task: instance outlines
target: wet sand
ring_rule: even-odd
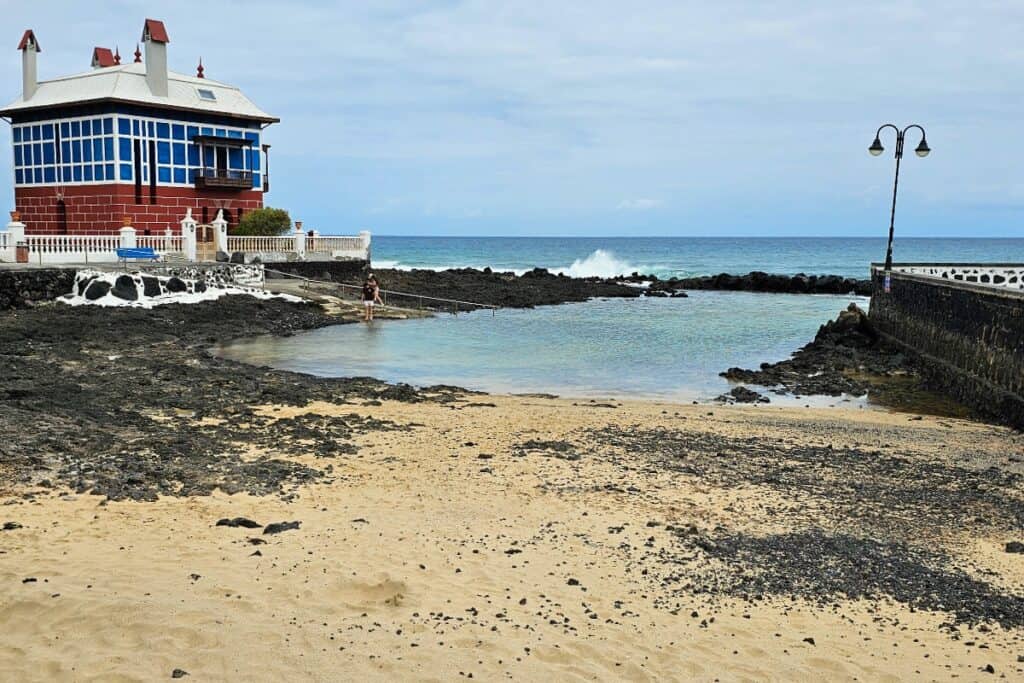
[[[442,680],[511,678],[525,680],[975,680],[1024,674],[1024,555],[1005,553],[1005,543],[1022,539],[1024,437],[1003,428],[959,420],[869,411],[792,409],[466,395],[410,403],[346,393],[311,402],[255,403],[251,416],[157,406],[147,412],[155,427],[211,434],[239,422],[226,436],[247,462],[282,461],[323,473],[267,496],[246,492],[117,500],[8,478],[0,491],[0,521],[19,525],[0,533],[0,672],[5,680],[154,680],[188,672],[187,680]],[[368,417],[386,426],[347,431],[346,447],[326,448],[319,425],[369,425]],[[236,516],[265,524],[299,520],[301,527],[277,534],[215,523]]]

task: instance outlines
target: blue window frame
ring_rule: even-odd
[[[12,133],[13,135],[13,142],[17,143],[22,141],[22,128],[19,126],[15,126]]]
[[[174,183],[184,184],[186,181],[186,169],[178,167],[180,168],[174,168],[173,173]]]
[[[209,127],[204,127],[201,129],[203,135],[213,135],[213,129]]]
[[[161,164],[166,164],[170,163],[170,143],[161,141],[157,143],[157,162]]]
[[[244,133],[244,138],[253,142],[254,146],[258,146],[259,137],[257,133],[249,132]]]
[[[164,166],[158,166],[158,182],[163,183],[169,183],[171,180],[171,168]]]
[[[55,151],[53,142],[48,142],[43,144],[43,163],[46,164],[51,165],[55,163]]]
[[[90,120],[85,120],[81,122],[81,132],[82,136],[88,136],[92,135],[92,129]]]
[[[108,118],[103,119],[103,131],[104,135],[113,135],[113,119],[108,117]]]
[[[22,180],[23,184],[31,184],[32,182],[33,174],[31,169],[26,169],[24,172],[24,176]]]
[[[237,130],[231,130],[227,131],[227,136],[231,138],[242,138],[243,136],[242,132]]]
[[[132,165],[129,163],[120,163],[120,179],[123,181],[132,181]]]
[[[172,124],[172,138],[175,140],[185,140],[185,126],[182,124]]]
[[[215,135],[219,137],[226,137],[226,130],[224,129],[216,129],[215,131]]]
[[[170,136],[170,127],[168,123],[162,122],[156,122],[156,136],[160,139],[168,139]]]
[[[173,143],[172,148],[173,155],[172,156],[174,165],[186,165],[185,145],[182,143]]]
[[[71,137],[81,137],[81,125],[79,121],[73,121],[70,123],[71,129],[70,133]]]

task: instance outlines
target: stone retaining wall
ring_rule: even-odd
[[[890,293],[884,293],[882,272],[875,269],[869,318],[883,336],[921,357],[930,382],[980,413],[997,419],[1020,429],[1024,429],[1024,292],[1009,289],[907,273],[892,272]]]
[[[75,269],[47,268],[16,270],[0,269],[0,311],[15,309],[28,308],[40,302],[51,301],[71,291],[75,278]]]

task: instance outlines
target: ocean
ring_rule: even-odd
[[[718,373],[732,366],[755,368],[761,363],[781,360],[812,339],[819,326],[853,302],[866,309],[869,301],[863,297],[692,291],[688,299],[614,299],[521,310],[484,311],[422,319],[336,326],[288,337],[242,340],[220,350],[224,355],[243,361],[325,376],[369,376],[421,386],[442,383],[498,393],[542,392],[587,398],[636,397],[707,401],[730,388]],[[836,238],[456,238],[380,236],[373,240],[373,262],[376,267],[425,268],[485,267],[520,272],[539,266],[574,276],[613,276],[637,271],[662,277],[760,271],[868,277],[868,263],[884,260],[885,240]],[[895,261],[1024,262],[1024,239],[902,239],[894,246]],[[863,400],[856,396],[813,401],[820,405]],[[773,403],[809,403],[808,399],[772,397]]]

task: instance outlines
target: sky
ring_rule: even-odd
[[[369,0],[346,2],[192,2],[0,2],[7,49],[0,51],[0,99],[15,100],[21,89],[20,53],[14,50],[24,28],[33,28],[40,43],[39,74],[42,80],[88,70],[93,46],[110,46],[130,55],[147,16],[165,21],[170,39],[168,59],[171,70],[192,74],[201,55],[207,77],[239,86],[260,107],[283,120],[270,128],[272,192],[265,199],[325,233],[420,235],[774,235],[873,236],[887,233],[894,165],[892,132],[882,135],[887,152],[876,159],[866,152],[879,124],[923,124],[933,153],[923,160],[908,152],[919,140],[912,134],[902,166],[896,228],[899,236],[1024,236],[1024,40],[1024,2],[800,2],[560,0],[556,2]],[[0,164],[0,190],[13,206],[11,162]],[[0,123],[0,146],[11,156],[10,127]]]

